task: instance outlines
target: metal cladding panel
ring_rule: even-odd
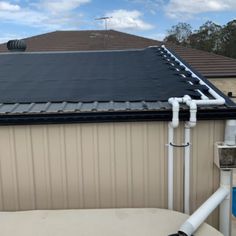
[[[150,207],[167,208],[167,122],[138,122],[136,123],[110,123],[88,124],[47,125],[25,126],[0,126],[0,211],[12,211],[36,209],[60,209],[130,207]],[[213,145],[215,141],[221,141],[223,137],[224,121],[199,121],[197,127],[193,129],[192,149],[191,210],[195,209],[212,194],[219,184],[219,173],[213,163]],[[183,162],[183,149],[177,148],[175,152],[175,199],[174,204],[176,210],[183,211],[183,174],[182,170]],[[183,123],[176,133],[176,143],[183,144]],[[215,226],[219,225],[217,211],[207,221]]]

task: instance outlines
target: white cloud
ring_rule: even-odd
[[[9,22],[22,25],[26,25],[26,26],[43,28],[45,30],[73,29],[79,28],[78,27],[82,17],[82,13],[72,11],[77,8],[82,4],[88,3],[90,0],[61,0],[48,1],[44,0],[36,3],[35,2],[30,4],[26,7],[20,7],[20,5],[15,5],[5,1],[4,2],[0,1],[0,22]]]
[[[195,15],[198,14],[206,12],[212,12],[232,10],[236,10],[236,1],[234,0],[170,0],[169,2],[164,8],[167,15],[172,18],[190,18]]]
[[[6,33],[2,33],[4,34],[0,34],[0,43],[4,43],[10,40],[15,39],[20,39],[28,37],[28,35],[24,34],[16,34]]]
[[[46,9],[54,13],[64,12],[66,11],[70,11],[75,9],[79,7],[80,5],[85,4],[90,2],[90,0],[55,0],[47,1],[49,0],[44,0],[40,2],[39,5],[45,9]]]
[[[153,28],[153,25],[150,24],[145,22],[141,19],[142,13],[136,10],[129,11],[124,9],[118,9],[120,10],[115,10],[106,14],[106,16],[112,17],[108,22],[108,27],[113,29],[124,30],[148,30]]]
[[[18,11],[20,10],[20,6],[15,4],[12,4],[8,2],[4,1],[0,1],[0,11],[9,11],[13,12]]]
[[[166,0],[127,0],[130,2],[137,4],[141,4],[143,7],[145,9],[151,13],[152,14],[156,14],[158,11],[162,10],[163,5],[164,7],[165,1]]]
[[[157,34],[146,35],[146,37],[152,39],[160,41],[164,41],[162,40],[166,37],[166,33],[155,33]]]

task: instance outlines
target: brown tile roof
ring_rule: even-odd
[[[27,51],[31,52],[40,51],[69,51],[92,50],[106,50],[127,49],[144,48],[148,46],[156,45],[160,46],[162,42],[138,36],[116,31],[112,30],[106,31],[90,30],[92,31],[57,31],[36,36],[25,39],[27,46]],[[236,77],[236,60],[222,56],[194,49],[168,44],[167,47],[173,50],[194,68],[208,78],[213,77]],[[2,44],[0,47],[0,52],[7,52],[6,44]]]
[[[207,52],[190,48],[183,47],[174,45],[170,45],[168,46],[195,69],[201,73],[203,75],[209,78],[233,77],[235,77],[236,79],[236,59],[231,59],[233,58],[226,57],[212,53]]]

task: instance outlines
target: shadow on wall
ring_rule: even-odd
[[[228,91],[227,96],[236,103],[236,94],[231,93],[233,92],[229,92]]]

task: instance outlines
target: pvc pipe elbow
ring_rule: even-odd
[[[187,103],[186,104],[189,106],[190,112],[190,118],[188,122],[187,121],[185,126],[188,128],[195,127],[197,122],[197,116],[196,118],[197,110],[197,105],[195,101],[193,100],[189,100],[185,102]]]
[[[173,97],[168,99],[168,103],[171,104],[173,103],[174,98]]]
[[[168,98],[168,102],[172,105],[172,111],[173,115],[172,116],[172,120],[171,124],[173,128],[174,128],[178,127],[179,123],[179,102],[177,98],[170,98],[169,100]]]
[[[183,100],[183,102],[187,103],[187,102],[192,100],[190,96],[188,95],[184,95]]]
[[[219,103],[218,105],[224,105],[225,103],[225,99],[221,97],[218,99]]]

